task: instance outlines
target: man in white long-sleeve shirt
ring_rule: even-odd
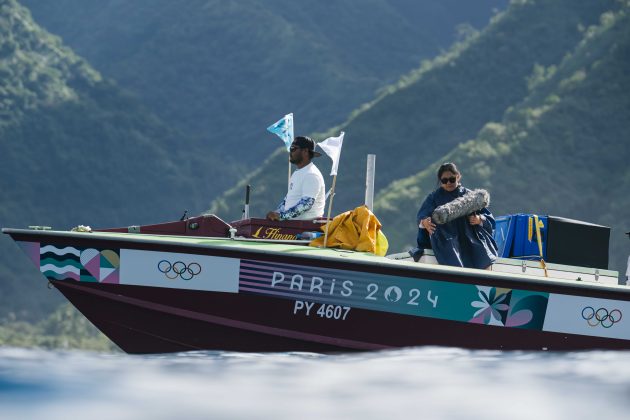
[[[266,218],[270,220],[310,220],[323,216],[325,205],[325,186],[323,176],[316,166],[311,162],[312,158],[321,156],[321,154],[314,151],[315,143],[310,137],[300,136],[295,138],[290,148],[290,162],[296,165],[297,169],[291,176],[287,194],[276,210],[268,212]]]

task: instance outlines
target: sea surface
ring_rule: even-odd
[[[429,347],[420,347],[391,351],[338,355],[299,353],[252,354],[228,352],[193,352],[163,355],[139,356],[72,351],[52,351],[15,348],[0,348],[0,419],[332,419],[625,419],[630,418],[630,352],[593,351],[568,353],[479,351]]]

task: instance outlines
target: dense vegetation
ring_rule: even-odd
[[[95,1],[23,2],[32,8],[37,18],[63,37],[64,41],[42,29],[16,0],[1,0],[0,5],[0,186],[4,194],[0,206],[0,226],[22,227],[37,224],[63,229],[82,224],[101,227],[156,222],[178,218],[185,208],[198,215],[216,195],[242,175],[245,162],[258,162],[279,144],[264,128],[288,110],[295,110],[298,128],[308,121],[311,127],[332,126],[338,117],[372,95],[373,91],[439,48],[449,44],[457,24],[465,22],[482,25],[491,14],[491,6],[504,4],[506,0],[484,0],[483,5],[458,9],[456,2],[429,1],[419,5],[400,0],[374,0],[357,8],[355,3],[339,2],[334,8],[317,2],[296,4],[285,1],[210,2],[206,1]],[[33,320],[50,312],[60,301],[57,293],[46,293],[45,283],[7,236],[0,235],[0,316],[13,312]],[[89,58],[89,62],[68,48],[67,43]]]
[[[523,124],[520,130],[527,138],[528,154],[501,144],[467,141],[502,125],[494,124],[527,103],[550,101],[567,96],[564,90],[542,96],[543,81],[550,77],[561,63],[569,66],[566,56],[578,53],[594,31],[590,27],[624,5],[616,1],[537,0],[513,2],[507,11],[494,19],[486,29],[403,78],[382,96],[353,114],[347,122],[323,135],[346,131],[335,200],[337,213],[363,203],[366,153],[377,154],[377,191],[394,182],[379,198],[377,211],[394,250],[411,245],[414,239],[414,218],[422,198],[434,184],[434,174],[437,162],[444,160],[453,149],[469,151],[470,158],[462,162],[468,184],[491,186],[495,212],[528,212],[549,213],[613,226],[613,269],[621,270],[625,266],[621,256],[627,251],[619,241],[624,212],[615,204],[605,211],[592,209],[593,197],[604,197],[600,181],[588,174],[611,170],[610,163],[615,161],[624,178],[628,167],[617,159],[628,155],[622,132],[630,128],[630,120],[622,98],[624,91],[613,88],[622,83],[618,68],[628,68],[622,57],[616,63],[598,62],[603,77],[595,87],[596,79],[582,88],[592,86],[593,92],[582,90],[581,107],[572,107],[564,103],[555,119],[538,121],[542,126]],[[248,179],[213,203],[212,211],[222,214],[238,214],[243,183],[254,183],[253,214],[262,214],[274,205],[285,189],[286,153],[280,150]],[[620,39],[605,37],[587,49],[591,59],[620,44]],[[559,156],[573,164],[562,166],[568,189],[557,178],[553,160]],[[582,72],[568,75],[562,86],[565,90],[573,77],[580,79]],[[419,171],[426,178],[397,181]],[[571,148],[561,147],[554,135],[558,133]],[[521,172],[510,169],[516,161],[526,169]],[[494,162],[483,158],[485,154],[500,154]],[[590,155],[589,159],[578,166],[577,162]],[[322,159],[320,166],[327,168],[329,163]],[[605,142],[606,147],[597,147],[596,142]],[[610,66],[609,74],[604,73],[604,66]]]
[[[55,34],[104,74],[135,94],[161,119],[191,136],[203,138],[207,145],[205,153],[222,155],[225,160],[257,166],[278,144],[264,131],[267,126],[288,112],[295,112],[296,129],[303,133],[324,129],[341,122],[358,105],[373,98],[375,91],[452,43],[458,25],[482,27],[488,22],[493,7],[505,5],[506,0],[481,0],[468,4],[453,0],[432,0],[417,2],[405,0],[338,0],[332,3],[313,0],[245,0],[228,2],[201,0],[174,1],[170,0],[57,0],[53,2],[23,0],[39,23]],[[244,152],[237,153],[244,145],[248,145]],[[208,177],[211,181],[219,172]]]
[[[465,184],[474,187],[486,187],[492,192],[492,209],[495,214],[522,212],[558,215],[611,226],[611,268],[624,272],[628,251],[628,241],[624,233],[630,228],[628,218],[630,182],[630,143],[627,139],[630,128],[630,41],[630,8],[628,4],[618,12],[603,14],[599,25],[587,29],[581,42],[555,66],[546,68],[538,67],[529,81],[529,93],[523,101],[508,109],[501,121],[487,124],[473,140],[462,144],[417,174],[395,182],[381,192],[376,202],[375,211],[387,224],[387,233],[391,242],[412,245],[416,230],[414,226],[415,211],[428,192],[435,188],[435,171],[439,161],[456,161],[463,170]],[[585,238],[584,247],[590,246]]]
[[[559,1],[542,0],[513,3],[505,13],[494,18],[492,23],[481,33],[453,47],[450,51],[423,65],[393,85],[380,97],[354,113],[345,124],[329,131],[326,135],[344,130],[346,134],[337,184],[336,208],[341,211],[363,203],[366,154],[373,153],[377,155],[377,191],[395,180],[417,172],[464,141],[474,138],[479,130],[488,122],[500,120],[505,110],[523,99],[528,93],[528,79],[537,66],[548,67],[559,63],[567,52],[572,50],[582,37],[584,28],[596,23],[602,13],[617,5],[616,1],[565,0]],[[252,210],[261,215],[280,198],[285,187],[286,155],[279,151],[244,183],[254,183]],[[242,194],[242,184],[213,203],[212,211],[232,217],[238,213]],[[321,161],[321,167],[328,167],[328,161]],[[324,135],[317,135],[320,141]]]
[[[45,32],[33,22],[28,11],[12,0],[0,1],[0,189],[2,196],[0,203],[0,226],[25,227],[29,225],[46,225],[64,229],[81,224],[103,226],[136,224],[147,221],[159,221],[178,218],[185,208],[202,209],[201,187],[192,182],[187,168],[173,151],[183,136],[162,123],[135,100],[118,88],[113,82],[106,80],[83,60],[61,44],[59,39]],[[60,301],[46,293],[45,283],[7,235],[0,236],[0,316],[18,311],[21,316],[39,316],[49,313]]]
[[[113,352],[118,351],[118,347],[97,330],[90,322],[68,303],[61,305],[51,314],[43,320],[33,323],[27,322],[17,319],[12,314],[0,322],[0,344],[15,347],[38,347],[50,349],[68,349],[79,348],[89,350]]]

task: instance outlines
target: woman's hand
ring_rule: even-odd
[[[485,217],[481,215],[477,214],[475,214],[469,216],[469,223],[472,225],[480,225],[484,223]]]
[[[431,217],[427,217],[427,218],[421,220],[418,227],[426,229],[430,236],[433,234],[436,228],[436,225],[432,222]]]

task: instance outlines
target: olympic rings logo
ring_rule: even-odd
[[[201,267],[199,263],[194,262],[187,264],[181,261],[177,261],[171,264],[168,260],[162,260],[158,263],[157,267],[160,272],[164,273],[167,278],[173,280],[179,277],[183,280],[190,280],[201,272]]]
[[[585,319],[590,326],[594,327],[601,324],[602,327],[607,328],[611,327],[622,319],[622,312],[617,309],[610,311],[603,307],[596,310],[592,307],[588,306],[582,310],[582,318]]]

